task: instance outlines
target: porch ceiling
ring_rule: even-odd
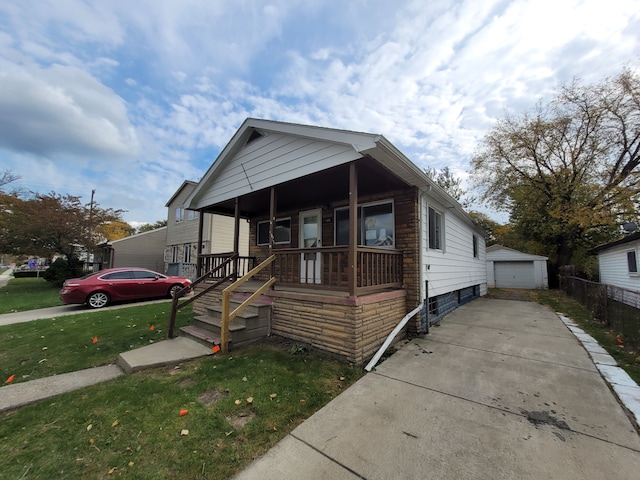
[[[334,202],[347,201],[349,193],[349,164],[344,164],[284,183],[275,186],[277,211],[295,210]],[[408,188],[407,184],[389,170],[368,156],[357,161],[358,171],[358,197],[380,192]],[[240,197],[240,215],[244,218],[253,218],[268,215],[270,204],[270,189],[264,189]],[[226,215],[234,215],[235,209],[234,199],[208,207],[204,211]]]

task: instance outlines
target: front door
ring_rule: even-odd
[[[305,211],[300,213],[299,224],[300,225],[299,248],[305,248],[314,249],[321,246],[322,230],[322,209],[314,209],[316,210]],[[308,283],[321,284],[321,252],[301,253],[301,283]]]

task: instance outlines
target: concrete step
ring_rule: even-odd
[[[213,332],[194,325],[188,325],[179,329],[186,337],[194,340],[203,345],[210,347],[220,344],[220,335]]]
[[[222,318],[206,315],[194,317],[194,324],[206,330],[210,330],[214,332],[219,332],[222,324]],[[247,329],[247,322],[245,319],[235,317],[229,324],[229,328],[230,332],[232,332]]]
[[[249,306],[244,310],[237,315],[236,318],[247,319],[257,318],[259,315],[255,307]],[[210,314],[211,316],[216,317],[220,316],[222,313],[222,305],[213,305],[211,306],[207,306],[206,309]],[[231,306],[231,311],[233,311],[240,303]]]

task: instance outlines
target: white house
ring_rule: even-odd
[[[620,240],[596,247],[592,252],[597,254],[598,260],[601,283],[615,286],[638,292],[640,292],[640,232],[636,232],[628,235]]]
[[[487,282],[489,287],[494,288],[539,289],[548,289],[548,278],[547,257],[529,254],[499,245],[493,245],[486,248],[486,260]]]
[[[266,295],[271,303],[270,332],[304,342],[358,363],[371,356],[399,321],[418,306],[428,303],[430,321],[435,321],[465,301],[487,293],[484,235],[460,205],[382,135],[247,118],[185,201],[184,207],[193,211],[229,215],[249,222],[249,256],[259,262],[274,254],[275,260],[267,277],[276,278],[275,286]],[[205,312],[216,299],[210,295],[194,302],[194,313]],[[412,332],[424,330],[427,326],[418,316],[408,326]],[[207,265],[207,254],[201,265]]]

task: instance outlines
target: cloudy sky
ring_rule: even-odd
[[[508,112],[522,112],[550,96],[557,86],[578,77],[589,83],[620,72],[624,66],[640,60],[640,10],[636,0],[224,0],[3,0],[0,4],[0,172],[8,169],[22,178],[12,185],[43,193],[52,192],[79,195],[88,203],[93,189],[99,206],[125,210],[124,219],[135,225],[167,218],[165,203],[186,178],[197,182],[247,116],[383,134],[419,166],[439,169],[448,165],[458,176],[464,176],[475,147],[496,119]]]

